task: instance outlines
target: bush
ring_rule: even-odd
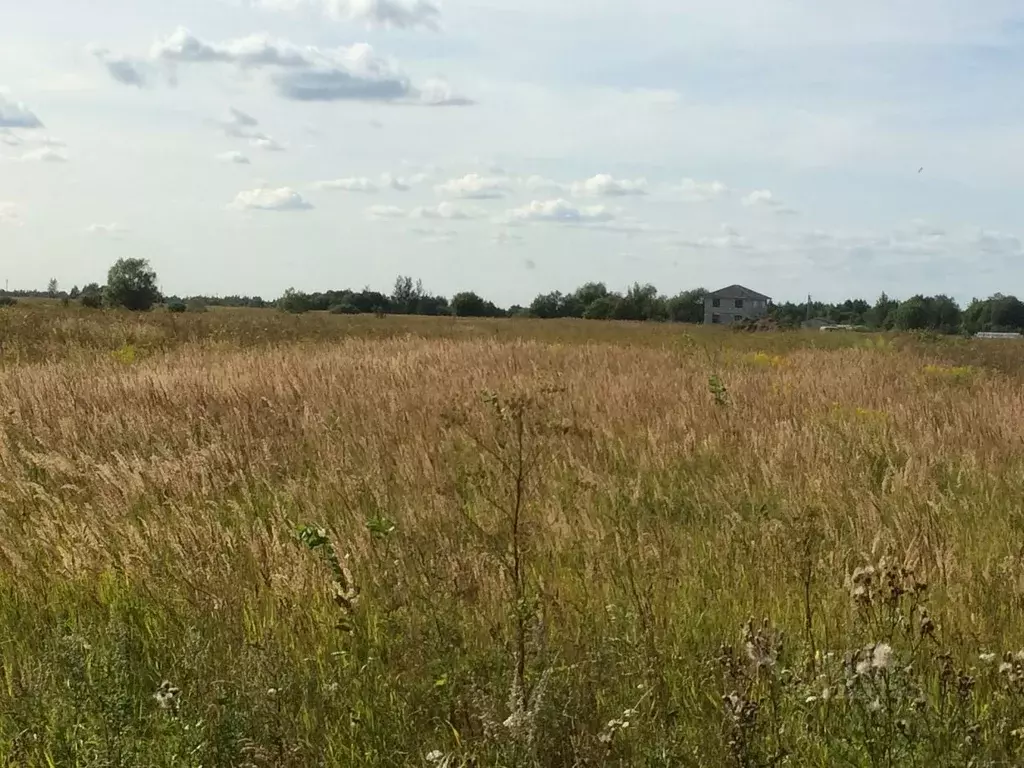
[[[181,313],[185,312],[187,308],[184,302],[180,300],[171,300],[166,306],[167,311],[174,313]]]
[[[9,296],[0,296],[0,307],[5,307],[14,306],[17,302],[16,298]]]
[[[360,314],[360,310],[351,303],[347,302],[333,305],[329,309],[329,313],[347,315]]]
[[[99,309],[103,307],[103,301],[101,293],[83,292],[81,295],[79,300],[82,306],[91,309]]]
[[[202,299],[190,299],[187,303],[187,311],[191,313],[202,313],[207,311],[207,305]]]

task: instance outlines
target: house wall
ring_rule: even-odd
[[[715,324],[728,325],[740,320],[753,319],[764,317],[768,312],[767,302],[763,300],[742,299],[742,307],[735,306],[738,297],[707,296],[704,303],[704,324]],[[713,302],[718,299],[720,306],[715,307]],[[715,318],[716,314],[718,316],[717,323]]]

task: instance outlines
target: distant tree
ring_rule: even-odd
[[[529,308],[530,314],[534,317],[547,319],[561,317],[564,298],[563,294],[559,291],[539,295],[534,299]]]
[[[185,302],[178,298],[172,298],[167,301],[166,306],[167,311],[174,313],[184,313],[187,309]]]
[[[588,282],[579,287],[576,291],[574,295],[575,300],[582,306],[583,311],[596,301],[604,298],[608,296],[609,292],[606,286],[603,282]]]
[[[584,319],[603,320],[608,320],[613,318],[621,298],[613,294],[609,294],[596,299],[590,303],[584,313]]]
[[[957,302],[947,295],[937,295],[929,299],[930,316],[929,321],[929,327],[942,333],[950,334],[955,333],[960,329],[962,321],[962,312]]]
[[[706,289],[700,288],[698,289],[685,291],[671,298],[666,301],[666,309],[669,320],[673,322],[690,323],[702,323],[704,316],[704,300],[707,294]]]
[[[118,259],[109,271],[103,295],[104,302],[110,307],[121,307],[133,311],[147,311],[160,300],[160,293],[157,286],[157,274],[151,269],[147,260],[139,258]]]
[[[482,298],[474,292],[462,292],[454,295],[450,303],[452,313],[459,317],[504,317],[506,313],[489,301]]]
[[[403,314],[417,314],[419,303],[425,293],[421,281],[417,280],[414,284],[412,277],[399,275],[395,282],[390,301],[392,311]]]
[[[47,290],[48,297],[52,299],[57,297],[59,293],[59,284],[57,278],[51,278],[48,283]]]
[[[80,293],[79,287],[75,284],[69,293],[69,297],[71,300],[75,300],[79,297]]]
[[[460,317],[481,317],[485,315],[486,301],[474,292],[460,292],[453,296],[450,303],[453,315]]]
[[[97,309],[102,308],[104,290],[99,284],[94,282],[86,285],[81,291],[79,295],[79,300],[82,306],[88,308]]]
[[[447,298],[439,295],[437,296],[425,293],[419,297],[416,308],[416,313],[420,315],[434,316],[450,314],[450,307]]]
[[[894,327],[896,323],[896,318],[899,302],[889,298],[884,291],[876,301],[873,307],[866,312],[865,317],[866,324],[879,329],[888,330]]]
[[[288,288],[280,298],[276,302],[278,309],[293,314],[300,314],[310,311],[311,300],[308,294],[300,292],[293,288]]]
[[[901,330],[922,330],[928,328],[931,320],[931,309],[928,301],[923,295],[916,295],[900,304],[896,312],[895,327]]]

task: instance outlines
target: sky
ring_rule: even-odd
[[[168,294],[248,294],[274,298],[290,287],[305,291],[370,287],[388,292],[398,274],[419,278],[432,293],[474,290],[501,305],[526,304],[537,294],[601,280],[614,290],[650,281],[663,293],[740,283],[780,301],[946,293],[963,302],[997,292],[1024,294],[1024,94],[1024,7],[1016,0],[864,0],[853,4],[812,0],[232,0],[35,0],[0,3],[0,278],[16,289],[100,282],[118,257],[146,257]]]

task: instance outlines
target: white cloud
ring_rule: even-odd
[[[506,230],[499,230],[492,238],[492,242],[498,245],[505,245],[520,244],[524,239],[522,235]]]
[[[444,195],[469,199],[492,199],[504,197],[508,192],[508,179],[501,177],[485,177],[472,173],[460,178],[450,180],[435,187],[436,192]]]
[[[0,225],[5,224],[18,225],[22,223],[20,209],[15,203],[11,202],[0,201]]]
[[[434,243],[448,243],[453,241],[459,234],[457,230],[449,229],[431,228],[415,227],[408,230],[409,233],[419,236],[423,242]]]
[[[249,142],[250,146],[268,151],[279,152],[285,151],[286,147],[271,137],[263,134],[252,137]]]
[[[228,107],[228,121],[233,125],[247,127],[256,127],[260,122],[254,117],[244,112],[233,107]]]
[[[434,219],[457,220],[463,220],[479,218],[484,214],[480,211],[476,209],[463,208],[447,201],[439,203],[436,207],[418,207],[413,209],[410,214],[414,218]]]
[[[400,207],[385,205],[374,205],[366,209],[367,214],[372,218],[383,219],[389,219],[404,218],[406,215],[406,211]]]
[[[677,240],[673,243],[679,247],[713,250],[748,250],[752,248],[751,243],[732,226],[723,223],[720,228],[720,234],[715,236]]]
[[[49,146],[45,146],[25,153],[18,158],[20,161],[29,162],[63,163],[69,161],[66,154]]]
[[[446,80],[435,78],[424,82],[418,90],[421,101],[428,106],[442,107],[451,106],[470,106],[476,104],[473,100],[454,93],[450,85]]]
[[[615,197],[641,195],[647,195],[647,183],[645,179],[629,180],[618,180],[608,174],[598,174],[584,181],[574,182],[571,186],[572,195],[576,197]]]
[[[273,189],[264,187],[262,188],[240,192],[229,206],[237,210],[295,211],[308,210],[314,206],[308,202],[296,191],[288,187]]]
[[[85,231],[90,234],[109,236],[118,236],[127,232],[127,229],[116,223],[104,224],[100,224],[96,223],[88,226]]]
[[[380,180],[381,186],[389,188],[396,191],[405,192],[411,190],[412,186],[425,180],[425,176],[421,174],[408,178],[398,177],[384,172]]]
[[[548,178],[537,175],[532,175],[528,177],[519,179],[518,184],[527,190],[533,192],[567,193],[570,188],[566,185]]]
[[[1003,232],[986,230],[979,230],[974,239],[974,244],[980,251],[988,256],[1020,256],[1024,251],[1020,238]]]
[[[572,224],[583,224],[612,221],[615,215],[604,206],[577,207],[562,198],[545,201],[534,201],[522,207],[510,210],[506,213],[506,217],[509,222],[550,222]]]
[[[725,184],[719,181],[702,182],[689,178],[684,178],[681,183],[679,189],[682,194],[685,201],[690,202],[708,202],[719,198],[728,193],[729,189]]]
[[[249,165],[251,160],[244,154],[238,151],[227,151],[217,155],[216,159],[226,163],[234,164]]]
[[[743,205],[750,207],[762,207],[771,210],[779,215],[794,215],[798,212],[791,207],[787,206],[775,196],[771,190],[763,189],[753,191],[743,199]]]
[[[275,41],[268,36],[258,34],[219,43],[203,41],[185,27],[178,27],[175,31],[152,46],[150,55],[153,59],[181,63],[206,63],[213,62],[232,63],[242,67],[253,68],[268,66],[291,67],[310,67],[312,56],[317,49],[309,48],[305,50],[286,41]]]
[[[186,28],[180,27],[150,48],[150,59],[172,69],[177,66],[218,63],[234,65],[243,70],[272,69],[273,73],[270,79],[278,94],[284,98],[297,101],[347,101],[398,102],[431,106],[458,106],[472,104],[471,100],[454,94],[447,82],[441,79],[426,80],[421,88],[416,88],[391,60],[377,55],[369,44],[363,43],[331,49],[297,45],[289,41],[260,34],[218,42],[201,39]],[[353,5],[366,6],[394,19],[399,18],[390,10],[400,6],[392,0],[352,0]],[[119,73],[108,67],[110,74],[124,84],[142,85],[146,77]],[[104,49],[95,49],[99,58],[106,63],[115,59]],[[245,124],[234,123],[234,129],[245,128]]]
[[[90,45],[86,49],[103,64],[111,78],[125,85],[132,86],[140,89],[146,87],[156,73],[156,68],[148,62],[133,58],[111,53],[108,49],[94,45]]]
[[[440,10],[436,4],[427,0],[250,0],[250,5],[273,10],[292,11],[301,9],[315,11],[335,20],[363,21],[371,25],[389,28],[407,29],[419,27],[435,30],[439,28]]]
[[[8,101],[0,92],[0,128],[38,129],[45,127],[38,117],[22,102],[16,102]]]
[[[321,181],[314,184],[315,188],[326,190],[340,190],[352,192],[369,193],[376,193],[378,189],[377,185],[370,179],[363,177],[352,177]]]

